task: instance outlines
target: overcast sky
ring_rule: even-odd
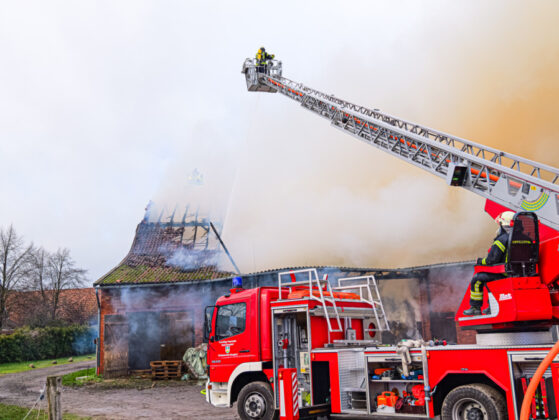
[[[556,139],[558,52],[557,2],[329,1],[282,2],[108,1],[5,1],[0,3],[0,197],[0,226],[12,224],[25,238],[50,250],[67,246],[79,265],[87,269],[92,282],[124,258],[148,200],[156,198],[170,206],[180,197],[196,156],[215,163],[223,180],[218,202],[226,203],[224,236],[245,271],[284,264],[404,265],[475,257],[490,239],[495,228],[483,213],[483,201],[470,194],[449,191],[442,182],[331,129],[327,123],[277,95],[247,93],[241,70],[242,61],[263,45],[283,61],[285,76],[343,98],[559,167]],[[406,242],[405,258],[393,257]]]

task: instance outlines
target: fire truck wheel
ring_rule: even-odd
[[[242,420],[271,420],[275,419],[275,415],[274,402],[272,392],[270,385],[264,382],[253,382],[244,386],[239,393],[237,401],[237,410],[239,415]]]
[[[506,419],[506,403],[501,393],[489,385],[483,384],[470,384],[458,387],[449,392],[444,400],[441,411],[441,420],[502,420]]]

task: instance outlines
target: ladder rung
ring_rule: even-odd
[[[371,309],[361,308],[352,309],[348,308],[344,308],[344,312],[340,311],[338,314],[340,318],[371,318],[375,315],[371,311]],[[324,316],[325,312],[322,307],[318,307],[310,311],[311,314],[317,316]],[[329,317],[337,315],[333,309],[329,308],[327,311]]]
[[[361,285],[357,286],[340,286],[332,287],[332,290],[345,290],[358,289],[366,287],[366,285]]]
[[[282,287],[286,287],[305,286],[309,286],[309,281],[307,280],[302,281],[290,282],[282,283],[281,285]],[[311,285],[312,287],[312,283],[316,283],[317,280],[312,280]],[[321,283],[325,283],[325,281],[323,280],[318,280]]]

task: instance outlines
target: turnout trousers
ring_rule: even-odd
[[[506,277],[505,275],[496,273],[487,273],[482,272],[475,274],[471,281],[470,294],[470,306],[472,307],[481,308],[483,301],[483,291],[485,287],[488,282],[504,278]]]

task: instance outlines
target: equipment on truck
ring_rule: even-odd
[[[371,330],[386,330],[388,326],[375,278],[360,278],[357,286],[340,280],[338,289],[330,287],[327,278],[319,279],[316,270],[279,273],[278,288],[234,289],[206,310],[209,376],[206,398],[212,405],[228,407],[236,401],[241,419],[272,419],[278,409],[281,419],[295,419],[332,413],[398,417],[429,418],[440,415],[442,420],[473,419],[486,420],[517,419],[528,382],[551,347],[549,327],[559,320],[559,185],[559,170],[396,118],[377,110],[358,106],[283,78],[281,61],[271,60],[263,73],[258,73],[255,59],[247,59],[243,65],[248,91],[280,92],[321,116],[330,120],[332,125],[376,147],[447,180],[449,185],[462,187],[486,198],[486,211],[494,217],[507,210],[514,210],[513,229],[509,241],[507,262],[500,269],[509,276],[489,284],[484,304],[491,314],[457,319],[461,327],[477,329],[478,345],[436,345],[420,341],[385,347],[370,339]],[[532,403],[534,418],[557,419],[556,404],[559,400],[559,361],[553,361],[545,372]]]

